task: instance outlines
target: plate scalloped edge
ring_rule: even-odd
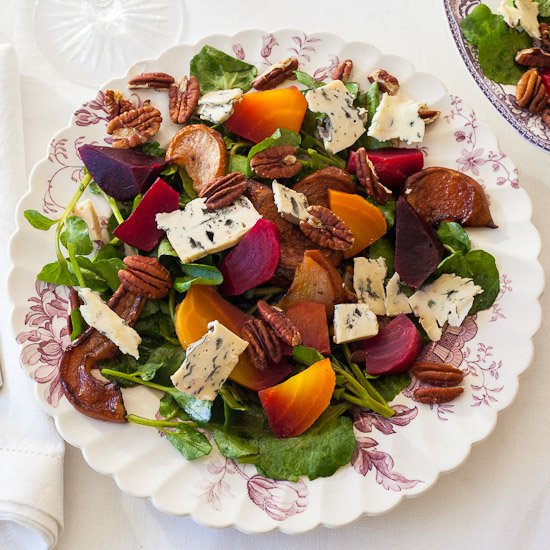
[[[456,111],[458,120],[440,121],[434,132],[451,133],[443,124],[450,124],[459,151],[469,141],[461,136],[469,127],[491,145],[487,150],[493,159],[475,155],[475,148],[456,159],[458,166],[468,166],[470,170],[493,170],[497,162],[508,180],[489,189],[506,201],[510,192],[521,206],[521,217],[510,222],[511,226],[525,230],[531,244],[525,257],[532,269],[532,277],[527,288],[534,317],[522,335],[525,346],[508,382],[505,398],[483,409],[476,405],[474,411],[485,411],[482,424],[441,462],[430,464],[433,470],[416,472],[418,476],[408,478],[392,468],[404,449],[417,451],[419,457],[426,459],[425,452],[406,441],[396,445],[391,436],[406,424],[423,444],[422,432],[412,420],[419,415],[431,431],[443,425],[452,433],[466,435],[457,423],[457,411],[444,408],[421,414],[405,392],[396,400],[400,422],[385,423],[374,415],[366,414],[356,422],[356,432],[361,443],[361,455],[354,469],[350,466],[340,469],[334,476],[305,483],[274,482],[254,473],[254,468],[235,464],[231,461],[209,460],[207,469],[228,479],[226,490],[231,496],[217,494],[212,485],[194,501],[189,499],[180,502],[168,487],[182,472],[201,482],[200,468],[179,458],[174,470],[148,489],[136,484],[134,460],[116,455],[117,464],[106,462],[103,447],[106,432],[118,439],[121,433],[118,428],[106,427],[79,415],[63,399],[57,408],[48,403],[42,385],[36,384],[36,394],[46,411],[54,417],[57,429],[67,442],[81,449],[88,464],[97,471],[111,475],[123,491],[150,498],[157,508],[168,513],[189,514],[200,524],[212,527],[233,526],[244,532],[266,532],[277,529],[287,533],[305,532],[319,525],[335,527],[349,523],[364,515],[377,515],[393,509],[403,498],[421,494],[433,486],[440,474],[454,470],[466,460],[473,444],[486,438],[495,428],[498,412],[510,404],[517,393],[519,374],[527,368],[533,357],[532,337],[540,325],[540,305],[536,301],[544,286],[544,275],[537,258],[540,251],[540,238],[531,223],[531,204],[524,190],[518,189],[513,164],[499,151],[496,138],[488,128],[478,122],[470,109],[452,96],[438,98],[444,103],[449,98],[451,102],[449,115]],[[192,52],[205,43],[230,46],[238,57],[251,42],[262,47],[257,60],[267,64],[283,42],[300,57],[305,67],[310,66],[322,45],[330,43],[330,49],[324,52],[327,61],[326,72],[342,50],[367,52],[370,60],[384,59],[399,71],[405,85],[418,75],[410,63],[395,56],[384,56],[373,46],[358,42],[345,44],[339,37],[325,33],[307,35],[294,29],[282,29],[270,33],[258,30],[244,31],[233,36],[217,35],[204,38],[195,45],[177,45],[156,59],[136,63],[123,78],[112,82],[122,82],[127,75],[168,58],[176,50]],[[8,284],[12,301],[12,325],[20,341],[28,306],[17,282],[31,277],[33,272],[29,265],[22,265],[18,247],[26,229],[22,210],[32,204],[45,183],[39,177],[50,165],[47,157],[35,166],[29,178],[30,188],[17,206],[17,229],[10,243],[10,255],[14,265],[10,272]],[[158,438],[152,430],[139,436],[145,441],[140,456],[155,465],[162,460],[174,461],[170,445],[155,447]],[[320,494],[341,495],[340,484],[350,480],[353,487],[345,496],[347,506],[330,506]],[[468,358],[455,342],[446,352],[459,353],[473,374],[488,371],[475,357]],[[76,120],[73,115],[70,125],[56,134],[53,143],[72,131]],[[455,335],[465,342],[473,340],[474,320],[469,332]],[[226,514],[223,510],[224,498],[229,499],[235,514]],[[381,501],[377,508],[367,505],[373,498]],[[439,83],[446,95],[446,88],[434,77],[419,75]],[[503,311],[492,311],[499,321]],[[401,462],[400,471],[408,469]],[[504,216],[505,226],[510,221]]]

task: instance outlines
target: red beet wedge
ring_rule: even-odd
[[[397,202],[395,232],[396,230],[395,253],[395,269],[404,283],[413,288],[418,288],[433,272],[441,261],[444,249],[433,230],[423,221],[402,195]]]
[[[374,166],[378,177],[381,183],[393,191],[400,191],[403,184],[407,177],[423,169],[424,159],[422,152],[418,149],[406,148],[383,148],[367,151],[367,156]],[[351,151],[349,155],[347,171],[355,174],[355,152]]]
[[[397,374],[408,370],[414,363],[422,347],[422,337],[412,321],[405,315],[398,315],[389,324],[380,329],[377,335],[364,341],[363,348],[366,354],[365,367],[366,372],[373,375],[388,374]]]
[[[170,212],[177,210],[179,207],[179,193],[172,188],[165,182],[158,177],[155,182],[145,194],[134,212],[120,225],[114,231],[114,235],[124,242],[141,250],[148,251],[153,249],[165,232],[158,228],[155,219],[157,213]]]
[[[220,288],[221,292],[227,295],[239,295],[256,286],[266,282],[273,276],[278,265],[280,254],[280,248],[279,233],[276,225],[267,219],[261,218],[228,255],[223,260],[220,267],[224,280]]]
[[[86,144],[79,148],[80,157],[93,178],[102,190],[115,199],[121,201],[130,200],[139,194],[145,193],[163,168],[165,164],[164,157],[154,157],[132,149],[122,149]]]

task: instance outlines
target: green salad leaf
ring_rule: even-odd
[[[212,434],[217,445],[222,455],[228,458],[235,459],[257,455],[259,450],[258,442],[253,439],[249,439],[236,434],[231,431],[225,430],[209,424],[208,429]]]
[[[209,265],[193,263],[195,264],[182,264],[181,269],[186,274],[182,277],[177,277],[174,281],[174,287],[176,291],[182,293],[186,292],[195,284],[216,286],[221,284],[223,281],[223,276],[217,267]]]
[[[487,252],[482,250],[476,250],[463,254],[460,252],[455,252],[443,260],[434,273],[436,277],[444,273],[453,273],[461,277],[473,279],[474,283],[483,289],[483,293],[476,296],[469,314],[472,315],[479,311],[487,309],[492,306],[499,293],[500,287],[499,272],[496,266],[495,258]]]
[[[411,376],[406,372],[401,374],[391,375],[385,375],[378,378],[370,379],[370,382],[385,400],[389,402],[393,400],[404,389],[411,383]]]
[[[267,433],[259,439],[259,454],[256,465],[269,478],[296,481],[301,475],[306,475],[312,480],[317,478],[330,476],[340,467],[350,463],[356,445],[351,418],[342,416],[328,423],[323,422],[322,415],[315,425],[299,437],[283,438],[276,438],[273,434]]]
[[[452,253],[459,252],[465,254],[471,250],[471,243],[468,234],[460,224],[455,222],[441,222],[437,230],[437,236],[444,247]]]
[[[299,134],[291,130],[279,128],[269,137],[265,139],[251,148],[248,154],[248,160],[252,159],[257,154],[269,148],[277,146],[291,146],[297,148],[301,145],[301,138]]]
[[[368,257],[373,259],[384,258],[387,268],[387,276],[391,277],[395,271],[394,266],[394,262],[395,254],[393,242],[388,237],[382,237],[371,245],[368,247]]]
[[[154,141],[152,142],[148,142],[137,147],[137,149],[146,154],[151,156],[160,157],[165,157],[167,151],[160,146],[159,142]]]
[[[461,29],[467,41],[471,43],[478,48],[478,62],[484,74],[494,82],[515,85],[525,70],[515,62],[515,56],[518,51],[531,46],[531,39],[525,31],[519,31],[508,26],[502,16],[493,14],[488,6],[480,4],[466,17],[461,21]]]
[[[326,84],[326,83],[315,78],[304,71],[296,70],[294,72],[297,81],[308,89],[315,89],[320,87]]]
[[[369,87],[367,91],[357,97],[356,105],[366,110],[367,112],[367,119],[365,125],[368,130],[370,126],[375,113],[380,103],[380,91],[378,83],[374,82]],[[391,141],[380,141],[364,133],[356,142],[357,147],[364,147],[367,149],[376,149],[391,146]]]
[[[218,90],[239,88],[246,92],[251,88],[253,81],[257,74],[257,70],[255,66],[247,63],[229,55],[209,45],[205,45],[198,54],[193,57],[190,63],[190,74],[194,76],[198,79],[200,85],[201,93],[205,93]]]
[[[51,219],[45,216],[36,210],[24,210],[24,216],[31,225],[33,227],[40,230],[47,231],[49,228],[58,223],[59,219]]]
[[[188,460],[193,460],[209,454],[212,450],[212,446],[206,436],[191,426],[181,425],[171,431],[165,431],[167,440],[178,450],[178,452]]]
[[[91,253],[93,249],[92,243],[89,237],[89,231],[86,222],[81,218],[77,216],[69,216],[66,222],[65,229],[60,236],[60,240],[64,247],[67,248],[67,243],[71,243],[74,247],[75,253],[78,254],[87,255]]]
[[[538,0],[539,10],[539,15],[542,17],[550,17],[550,0]]]

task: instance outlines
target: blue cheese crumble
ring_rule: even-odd
[[[243,91],[239,88],[214,91],[204,94],[199,100],[196,112],[201,119],[216,124],[220,124],[226,121],[234,112],[234,105],[242,99]]]
[[[335,305],[333,322],[334,328],[334,342],[337,344],[352,342],[374,336],[378,333],[379,328],[376,314],[372,312],[367,304],[360,304],[346,303]]]
[[[386,310],[385,305],[385,294],[384,283],[387,272],[387,267],[384,258],[372,259],[357,256],[354,260],[354,268],[353,285],[359,303],[368,305],[371,311],[377,315],[385,315]]]

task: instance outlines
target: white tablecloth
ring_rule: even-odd
[[[111,548],[121,549],[150,548],[251,548],[261,550],[274,548],[475,548],[550,548],[550,427],[547,404],[550,391],[550,341],[546,336],[550,323],[547,313],[535,342],[535,362],[522,377],[517,400],[500,415],[498,426],[490,438],[475,447],[466,463],[456,471],[442,477],[431,491],[413,500],[405,500],[395,511],[377,518],[363,518],[348,527],[332,530],[321,528],[304,535],[292,537],[277,533],[252,538],[235,530],[208,530],[188,519],[162,515],[148,502],[122,494],[112,479],[97,474],[86,465],[79,451],[68,446],[65,461],[65,528],[58,546],[60,550]],[[509,127],[475,85],[458,56],[450,35],[440,0],[196,0],[184,2],[186,16],[181,41],[193,42],[210,33],[234,33],[253,26],[269,30],[285,27],[299,28],[306,32],[329,31],[348,39],[369,41],[385,52],[409,58],[419,70],[435,74],[476,110],[480,119],[488,123],[499,137],[502,148],[513,158],[519,170],[521,183],[534,201],[534,221],[541,233],[543,245],[550,239],[549,167],[550,156],[527,143]],[[90,96],[90,89],[67,81],[49,66],[35,46],[32,30],[33,0],[0,0],[0,33],[15,45],[21,66],[27,171],[44,156],[49,139],[68,119],[75,106]],[[542,253],[543,266],[550,266],[547,251]],[[548,295],[542,299],[544,309],[550,305]],[[27,183],[20,181],[21,195]],[[4,335],[10,327],[1,326]]]

